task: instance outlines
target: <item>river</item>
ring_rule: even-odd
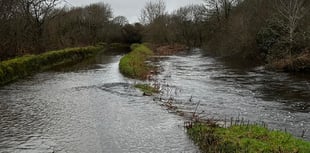
[[[134,152],[132,153],[144,152],[198,152],[197,148],[187,136],[183,127],[184,121],[182,117],[171,114],[157,104],[152,103],[152,97],[143,97],[141,92],[132,87],[134,81],[123,77],[119,72],[118,65],[121,56],[117,55],[108,55],[102,54],[94,59],[90,59],[72,67],[59,68],[32,76],[4,87],[0,87],[0,152],[4,153],[8,152],[25,153],[121,153]]]
[[[56,68],[50,71],[31,76],[0,88],[0,152],[33,153],[83,153],[87,152],[94,153],[111,152],[115,153],[132,152],[198,152],[197,148],[187,136],[183,128],[184,118],[168,111],[153,101],[153,97],[143,97],[141,92],[132,87],[136,81],[123,77],[118,70],[118,63],[121,56],[117,55],[101,54],[95,58],[84,61],[77,65],[61,68]],[[207,117],[220,118],[241,117],[253,121],[265,121],[271,128],[286,129],[297,136],[301,134],[303,129],[310,129],[309,106],[310,93],[309,86],[309,76],[299,76],[282,73],[269,72],[260,67],[244,69],[232,66],[218,59],[203,55],[200,50],[194,50],[189,53],[165,57],[159,64],[163,70],[156,78],[163,84],[169,86],[170,94],[175,100],[175,105],[185,112],[194,110],[200,100],[199,112],[205,111],[200,115]],[[310,140],[309,132],[305,134],[306,139]]]
[[[267,124],[269,128],[278,130],[287,131],[300,138],[305,131],[304,138],[310,141],[310,75],[302,74],[291,74],[268,71],[261,67],[254,67],[237,64],[241,62],[233,62],[205,55],[203,51],[198,49],[176,56],[170,56],[160,62],[163,71],[157,78],[161,83],[167,86],[170,93],[168,95],[174,99],[176,106],[184,112],[193,112],[196,108],[198,102],[200,104],[197,111],[201,118],[206,118],[218,120],[226,120],[229,122],[231,118],[239,120],[249,121],[252,123]],[[167,90],[167,87],[162,89]]]

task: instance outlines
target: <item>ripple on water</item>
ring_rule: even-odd
[[[182,126],[183,122],[183,118],[168,113],[158,105],[152,102],[152,99],[148,97],[142,97],[140,92],[132,87],[132,80],[124,78],[119,72],[118,67],[118,63],[120,56],[107,56],[91,62],[94,66],[86,66],[76,67],[42,73],[17,82],[0,89],[0,152],[43,153],[55,152],[64,153],[71,152],[78,153],[93,152],[91,153],[114,152],[196,152],[197,148],[187,136]],[[104,61],[109,59],[109,63]]]
[[[291,75],[284,73],[280,73],[268,71],[261,67],[243,69],[218,61],[211,57],[197,56],[199,53],[195,51],[192,56],[172,56],[161,63],[164,70],[158,77],[158,79],[164,79],[172,88],[174,87],[183,92],[176,95],[171,95],[177,100],[176,104],[183,109],[190,111],[194,108],[187,102],[190,97],[194,97],[195,102],[201,101],[200,111],[205,111],[205,116],[218,118],[231,117],[236,117],[240,116],[253,121],[263,121],[269,124],[273,128],[281,129],[285,128],[296,136],[300,136],[303,128],[310,129],[310,120],[309,116],[310,110],[309,106],[310,92],[310,85],[307,87],[309,76],[301,75]],[[308,132],[305,137],[310,141],[310,133]]]

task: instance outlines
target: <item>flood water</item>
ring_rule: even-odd
[[[133,88],[135,81],[123,77],[118,70],[119,55],[108,55],[102,54],[93,59],[88,60],[74,66],[59,68],[32,76],[9,85],[0,88],[0,152],[43,153],[49,152],[62,153],[96,153],[149,152],[198,152],[197,148],[187,136],[183,128],[184,118],[169,112],[163,107],[154,102],[152,97],[143,97],[141,92]],[[302,131],[310,128],[310,91],[309,76],[300,76],[266,71],[261,67],[242,69],[228,64],[218,59],[203,55],[200,50],[194,50],[185,55],[168,56],[159,63],[163,70],[156,78],[170,90],[169,96],[173,97],[177,106],[185,112],[193,111],[199,101],[198,113],[204,111],[200,116],[215,118],[241,117],[254,122],[266,122],[270,128],[285,129],[297,136],[301,135]],[[305,139],[310,140],[310,131],[305,134]]]
[[[0,153],[9,153],[13,152],[20,153],[103,153],[152,152],[156,153],[169,152],[197,152],[197,148],[187,136],[183,127],[184,121],[182,117],[171,114],[157,104],[152,103],[152,97],[143,97],[141,93],[132,87],[134,81],[125,78],[118,72],[118,63],[121,56],[117,55],[100,55],[95,59],[89,60],[75,66],[42,73],[19,81],[10,85],[0,88]]]
[[[229,121],[231,118],[258,123],[265,123],[272,129],[287,131],[300,138],[305,130],[306,132],[303,139],[310,140],[310,75],[302,74],[294,74],[280,73],[268,71],[261,67],[251,67],[245,68],[243,66],[212,57],[203,55],[203,51],[199,50],[194,50],[189,53],[176,56],[170,56],[161,61],[160,64],[164,71],[157,78],[169,88],[170,94],[167,94],[174,99],[176,105],[182,110],[186,112],[193,112],[199,102],[198,112],[202,118],[210,118]]]

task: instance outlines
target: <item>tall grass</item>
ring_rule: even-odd
[[[142,44],[134,44],[131,46],[131,50],[133,50],[128,54],[121,58],[119,65],[120,72],[126,76],[131,78],[138,79],[146,79],[149,72],[151,68],[145,62],[149,57],[153,55],[153,51],[144,45]]]
[[[37,55],[27,55],[20,57],[19,57],[5,61],[0,62],[0,85],[3,85],[32,74],[36,72],[48,69],[54,66],[74,61],[89,57],[93,55],[103,49],[103,47],[99,46],[89,46],[91,47],[74,48],[64,49],[62,50],[52,51]]]

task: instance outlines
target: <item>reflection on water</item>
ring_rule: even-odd
[[[141,97],[142,93],[132,87],[133,81],[125,78],[118,72],[118,62],[121,56],[109,55],[101,55],[93,59],[90,59],[71,67],[63,68],[56,68],[52,71],[39,74],[0,88],[0,152],[45,153],[73,153],[132,152],[197,152],[197,148],[186,135],[182,126],[183,122],[183,118],[168,113],[159,106],[151,102],[151,98]]]
[[[241,117],[253,121],[264,121],[272,128],[287,130],[293,133],[297,136],[301,136],[303,130],[310,130],[310,83],[310,75],[294,75],[283,73],[270,72],[261,67],[249,68],[243,69],[208,56],[202,56],[199,50],[194,50],[191,54],[187,55],[172,56],[160,63],[164,71],[157,77],[161,80],[164,80],[164,84],[168,84],[181,92],[172,96],[177,100],[177,104],[186,111],[194,111],[197,101],[201,101],[199,110],[206,112],[202,115],[223,119],[233,117]],[[306,132],[306,139],[310,140],[310,132]],[[187,99],[193,97],[192,103]]]

